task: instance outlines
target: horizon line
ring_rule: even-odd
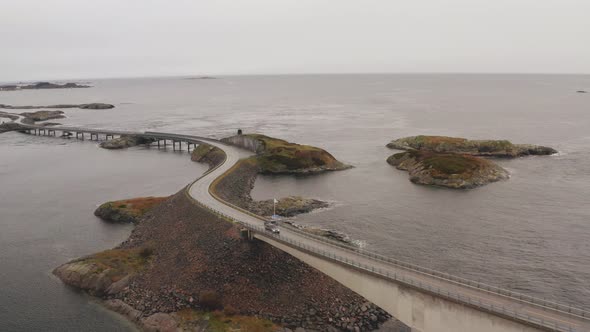
[[[212,78],[227,77],[246,77],[250,76],[254,77],[261,76],[320,76],[359,75],[417,75],[463,75],[467,76],[474,75],[506,75],[539,76],[543,75],[562,76],[590,76],[590,73],[554,72],[409,72],[403,72],[317,72],[295,73],[264,73],[256,74],[252,73],[232,74],[223,73],[215,74],[211,73],[203,74],[172,74],[154,75],[152,74],[142,75],[90,77],[75,77],[48,79],[30,79],[6,81],[0,81],[0,84],[40,82],[52,82],[73,81],[96,80],[136,79],[181,78],[193,78],[208,77]]]

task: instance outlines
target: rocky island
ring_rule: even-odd
[[[506,140],[470,140],[463,138],[440,136],[425,136],[421,135],[402,138],[391,141],[387,146],[392,149],[405,150],[406,152],[394,154],[387,159],[388,163],[401,170],[409,171],[410,181],[414,183],[446,187],[456,189],[469,189],[509,178],[509,174],[506,170],[489,160],[481,157],[512,158],[533,155],[550,155],[558,152],[552,148],[527,144],[514,144]]]
[[[111,140],[101,142],[99,145],[101,148],[108,149],[123,149],[139,145],[146,144],[150,144],[155,140],[136,135],[123,135],[119,137]]]
[[[489,160],[468,155],[445,153],[435,153],[428,151],[413,150],[392,155],[386,161],[400,170],[405,170],[409,172],[410,181],[417,184],[422,184],[446,187],[460,189],[469,189],[508,178],[509,176],[507,171]]]
[[[28,112],[24,112],[19,114],[25,117],[25,118],[23,122],[25,123],[32,124],[39,121],[44,121],[52,119],[58,119],[65,118],[64,112],[62,111],[48,111],[42,110],[44,111]]]
[[[243,148],[255,152],[256,156],[252,158],[259,168],[259,171],[264,174],[306,174],[321,173],[327,171],[334,171],[347,169],[352,167],[337,160],[329,153],[321,148],[293,143],[259,134],[248,134],[244,135],[238,135],[222,139],[223,142]]]
[[[549,155],[557,153],[557,151],[549,147],[526,144],[514,144],[506,140],[469,140],[464,138],[440,136],[428,136],[420,135],[393,140],[386,146],[392,149],[407,150],[422,150],[440,153],[455,153],[467,155],[493,157],[512,158],[531,155]]]
[[[88,109],[111,109],[115,107],[115,106],[111,104],[101,103],[88,103],[84,104],[59,104],[55,105],[37,106],[16,106],[4,104],[0,104],[0,109],[38,109],[45,108],[54,109],[58,108],[63,109],[71,108]]]
[[[76,83],[66,83],[62,84],[46,82],[37,82],[37,83],[25,85],[20,84],[4,85],[0,86],[0,91],[8,91],[27,90],[50,89],[61,89],[82,88],[88,88],[92,87],[88,85],[83,85]]]
[[[259,134],[241,134],[222,139],[223,142],[243,148],[256,153],[256,155],[241,161],[227,174],[223,176],[215,183],[214,190],[222,199],[259,215],[270,216],[273,212],[273,200],[257,201],[253,200],[250,193],[254,186],[258,174],[316,174],[329,171],[344,170],[352,167],[337,160],[329,153],[321,148],[293,143]],[[305,198],[297,196],[292,196],[279,199],[276,208],[276,215],[287,217],[309,212],[315,209],[329,207],[328,203],[315,199]]]

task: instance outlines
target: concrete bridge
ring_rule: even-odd
[[[24,124],[22,132],[38,135],[69,136],[81,139],[88,135],[90,139],[107,139],[123,135],[133,135],[153,139],[158,143],[171,141],[175,150],[185,144],[188,150],[198,144],[205,143],[218,147],[225,152],[226,157],[223,163],[205,173],[186,188],[186,194],[198,204],[224,218],[241,225],[252,238],[256,238],[284,251],[331,277],[385,310],[415,331],[428,332],[448,332],[466,331],[471,332],[552,331],[573,332],[590,331],[590,313],[581,309],[552,302],[432,270],[310,234],[288,225],[281,226],[281,235],[273,235],[264,230],[265,219],[222,200],[211,189],[237,161],[251,153],[206,137],[155,132],[135,132],[104,130],[60,126],[46,127]]]

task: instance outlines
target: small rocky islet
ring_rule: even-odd
[[[391,141],[387,146],[392,149],[406,150],[388,157],[387,162],[398,169],[408,171],[411,183],[438,186],[456,189],[470,189],[485,185],[492,182],[508,179],[510,173],[493,162],[488,158],[513,158],[534,155],[550,155],[558,152],[554,149],[549,147],[526,144],[514,144],[506,140],[469,140],[464,138],[440,136],[426,136],[422,135],[402,138]]]
[[[62,84],[57,83],[45,82],[38,82],[31,84],[20,84],[0,85],[0,91],[7,91],[30,90],[53,89],[63,89],[84,88],[89,88],[92,86],[81,84],[71,82]]]

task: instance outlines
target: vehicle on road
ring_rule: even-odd
[[[265,230],[274,234],[280,234],[280,230],[278,225],[276,221],[265,221],[264,226],[265,226]]]

